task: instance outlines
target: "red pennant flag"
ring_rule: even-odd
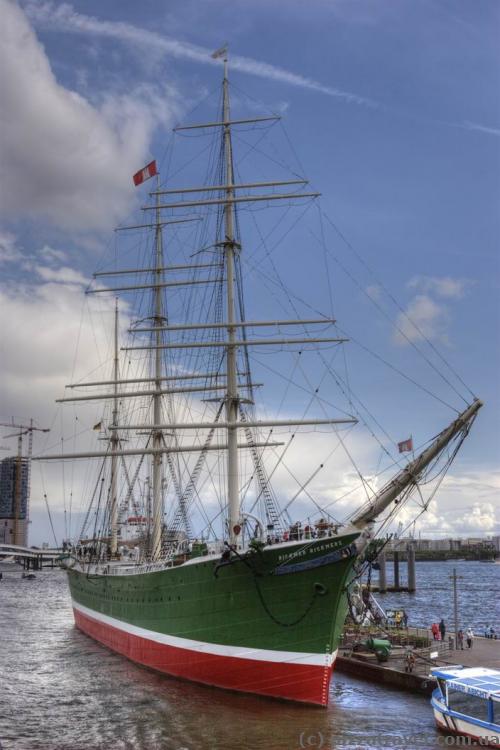
[[[398,445],[399,453],[408,452],[414,451],[413,450],[413,441],[411,437],[410,438],[404,441],[398,443]]]
[[[135,187],[143,183],[143,182],[156,175],[157,173],[156,161],[154,160],[145,167],[135,174],[133,176],[133,180]]]

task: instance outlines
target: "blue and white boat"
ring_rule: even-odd
[[[437,680],[438,686],[433,692],[431,703],[438,728],[448,734],[467,736],[480,741],[482,746],[500,747],[500,671],[495,669],[454,667],[456,668],[437,668],[430,670]]]

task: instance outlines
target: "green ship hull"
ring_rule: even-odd
[[[110,648],[139,663],[168,674],[215,686],[327,706],[329,683],[341,632],[347,612],[347,588],[358,552],[356,546],[358,532],[343,536],[275,545],[224,561],[214,555],[195,558],[176,566],[149,569],[110,565],[108,569],[93,569],[77,563],[67,568],[76,623],[81,630]]]

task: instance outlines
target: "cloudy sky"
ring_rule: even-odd
[[[74,374],[89,375],[109,358],[109,302],[82,310],[80,297],[94,269],[110,258],[112,227],[129,220],[144,199],[132,186],[131,175],[154,157],[165,167],[171,128],[180,121],[193,121],[217,105],[221,70],[209,54],[227,40],[230,45],[233,94],[238,113],[278,112],[284,116],[281,151],[272,151],[277,161],[306,176],[322,194],[320,229],[308,236],[310,258],[326,263],[331,284],[304,272],[305,241],[287,240],[288,283],[298,297],[315,298],[315,308],[328,314],[333,293],[337,320],[353,341],[350,359],[353,385],[392,438],[394,443],[412,434],[418,446],[438,431],[473,392],[486,404],[435,500],[415,528],[423,534],[499,534],[500,475],[500,282],[499,263],[500,215],[500,55],[498,49],[500,9],[496,0],[401,0],[397,3],[368,0],[255,0],[205,0],[76,2],[72,3],[0,0],[0,239],[1,366],[0,420],[34,420],[52,429],[49,440],[37,436],[35,451],[69,438],[55,401]],[[50,539],[43,496],[47,492],[59,535],[64,529],[60,474],[33,472],[32,543]],[[405,372],[431,393],[426,403],[415,400],[405,379],[397,389],[377,371],[373,351]],[[323,501],[338,498],[353,478],[342,463],[336,484],[329,473],[315,485]],[[372,475],[380,464],[379,452],[369,453],[363,432],[352,439]],[[312,451],[292,457],[304,478],[316,470]],[[91,429],[94,413],[86,411],[77,427],[83,433]],[[368,368],[360,362],[365,346],[371,351]],[[280,491],[294,493],[282,474]]]

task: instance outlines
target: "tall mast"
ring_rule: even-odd
[[[159,197],[157,194],[156,199],[155,268],[154,283],[154,340],[155,344],[154,355],[154,388],[155,392],[153,396],[153,449],[158,451],[162,448],[163,434],[159,427],[162,422],[162,378],[162,365],[161,361],[162,353],[162,328],[164,324],[162,305],[162,289],[160,285],[162,281],[163,254],[162,239],[162,229],[159,205]],[[153,520],[151,544],[151,558],[156,561],[161,555],[161,550],[163,519],[162,484],[162,454],[158,452],[153,454],[152,463],[153,507]],[[157,191],[160,187],[160,178],[158,173],[157,178]]]
[[[237,369],[236,324],[234,293],[234,262],[236,246],[234,235],[234,217],[233,212],[234,190],[232,146],[231,141],[229,94],[228,85],[228,59],[226,50],[224,59],[223,104],[225,177],[226,181],[225,194],[226,202],[224,206],[224,223],[225,229],[224,248],[226,271],[227,297],[227,322],[228,326],[226,410],[228,451],[227,456],[228,516],[230,544],[238,546],[241,530],[239,521],[240,515],[238,461],[238,430],[237,426],[239,402],[237,380]]]
[[[110,440],[111,442],[111,543],[111,554],[115,555],[117,551],[118,504],[117,493],[117,469],[119,437],[117,430],[113,430]],[[118,425],[118,390],[119,368],[118,329],[118,298],[115,302],[114,329],[114,357],[113,378],[114,382],[113,395],[112,425]]]

